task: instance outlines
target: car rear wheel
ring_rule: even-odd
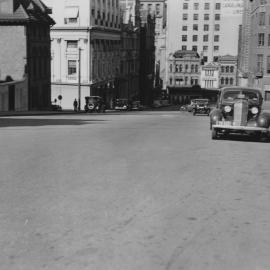
[[[196,111],[194,109],[193,111],[193,115],[195,116],[196,115]]]

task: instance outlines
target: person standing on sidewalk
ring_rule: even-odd
[[[78,111],[78,103],[76,99],[76,97],[73,103],[74,111]]]

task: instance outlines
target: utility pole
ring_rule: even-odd
[[[78,111],[82,110],[81,109],[81,50],[82,50],[79,46],[79,53],[78,68]]]

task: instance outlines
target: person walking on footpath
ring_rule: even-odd
[[[73,103],[74,111],[78,111],[78,103],[76,99],[76,97]]]

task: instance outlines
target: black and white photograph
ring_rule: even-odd
[[[0,0],[0,270],[270,270],[270,0]]]

